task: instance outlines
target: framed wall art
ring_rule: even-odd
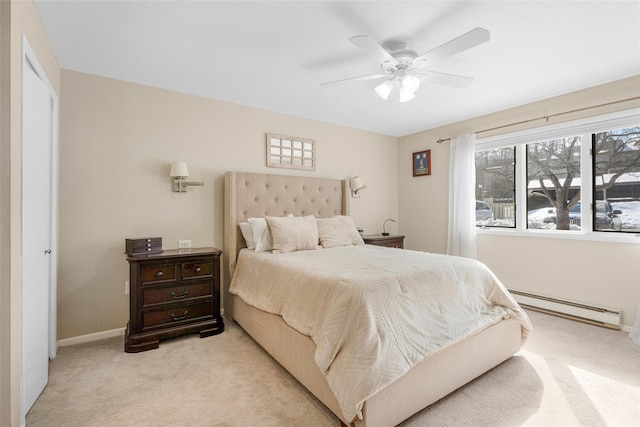
[[[413,177],[431,175],[431,157],[430,150],[423,150],[425,151],[413,152],[412,156]]]
[[[266,159],[268,167],[289,168],[297,169],[316,170],[315,141],[311,139],[268,133],[266,135]]]

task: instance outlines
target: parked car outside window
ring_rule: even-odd
[[[489,219],[493,218],[493,211],[486,202],[482,201],[476,201],[476,212],[475,214],[476,218],[476,222],[481,221],[486,221]]]
[[[623,213],[619,210],[614,210],[610,202],[605,200],[603,201],[596,201],[595,214],[595,230],[608,229],[612,229],[616,231],[621,231],[622,227],[622,222],[619,216]]]
[[[594,227],[595,230],[608,230],[621,231],[622,227],[622,222],[620,218],[621,211],[613,208],[611,204],[608,200],[598,200],[596,203],[595,222]],[[569,216],[571,224],[574,225],[581,226],[581,203],[579,200],[569,211]],[[548,214],[544,219],[544,223],[556,223],[556,215],[555,208],[551,208],[548,210]]]

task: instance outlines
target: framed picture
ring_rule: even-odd
[[[412,155],[412,160],[413,176],[425,176],[431,174],[431,159],[430,150],[426,150],[424,151],[414,152]]]

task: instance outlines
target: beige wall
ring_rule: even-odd
[[[152,236],[162,237],[164,249],[177,248],[178,239],[191,239],[193,246],[223,247],[223,174],[229,170],[344,178],[358,174],[367,186],[360,199],[352,199],[351,213],[358,225],[364,227],[366,232],[380,232],[384,218],[397,218],[397,138],[337,126],[82,73],[62,70],[60,178],[59,206],[58,335],[60,339],[124,327],[128,319],[128,297],[124,292],[129,269],[123,255],[125,238]],[[269,168],[265,167],[265,135],[272,132],[315,139],[318,165],[316,172]],[[188,163],[191,180],[204,180],[204,187],[191,187],[186,194],[172,193],[169,175],[170,162],[182,160]]]
[[[640,297],[640,246],[636,244],[610,243],[527,237],[485,235],[478,235],[478,258],[492,268],[507,287],[576,301],[622,309],[623,313],[623,324],[629,326],[633,324]],[[436,140],[482,130],[539,117],[640,96],[640,76],[631,78],[565,95],[400,138],[398,154],[400,231],[406,235],[405,246],[412,249],[446,253],[448,220],[448,185],[449,143],[436,144]],[[582,111],[553,118],[478,134],[478,138],[582,118],[640,106],[640,101],[635,100]],[[432,149],[432,176],[413,178],[410,166],[411,152]]]
[[[0,60],[2,71],[2,77],[0,81],[0,89],[2,93],[1,110],[0,157],[0,211],[2,218],[0,229],[0,419],[0,425],[20,425],[21,391],[21,224],[21,166],[22,162],[21,143],[21,90],[22,36],[25,35],[56,93],[60,95],[60,70],[32,1],[1,1],[0,6],[1,33]]]
[[[446,253],[449,143],[437,144],[436,139],[596,104],[627,98],[638,92],[639,78],[633,78],[401,138],[396,151],[396,139],[319,122],[70,71],[62,71],[62,127],[60,163],[60,240],[58,290],[58,333],[60,339],[123,327],[128,319],[128,298],[123,291],[128,269],[122,253],[125,237],[162,236],[165,248],[176,248],[178,239],[191,239],[194,246],[211,245],[222,248],[222,205],[223,175],[226,170],[235,170],[333,177],[360,175],[368,186],[361,199],[352,200],[352,214],[367,233],[379,232],[384,218],[396,218],[408,248]],[[637,251],[634,245],[525,238],[508,238],[483,235],[478,238],[479,255],[511,288],[624,309],[623,324],[631,325],[637,304],[638,263],[631,262]],[[317,139],[319,169],[311,173],[265,168],[264,135],[268,131]],[[204,180],[205,188],[191,188],[187,194],[170,193],[169,163],[178,160],[188,161],[193,180]],[[542,245],[548,253],[573,253],[566,263],[575,267],[550,266],[550,273],[542,276],[537,266],[524,260],[534,246]],[[412,178],[409,153],[427,148],[433,150],[432,176]],[[631,107],[628,102],[550,120],[559,122]],[[518,130],[540,124],[532,123],[507,130]],[[617,266],[613,271],[597,266]]]

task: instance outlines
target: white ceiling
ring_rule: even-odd
[[[34,1],[61,67],[312,119],[393,136],[401,136],[626,77],[640,74],[640,1],[378,1],[374,2],[302,1],[72,1],[40,0]],[[420,54],[476,27],[484,27],[491,32],[491,41],[433,64],[431,70],[474,77],[474,84],[462,90],[423,82],[412,102],[380,101],[373,89],[380,81],[358,82],[322,88],[319,83],[380,72],[380,65],[347,40],[353,35],[366,34],[382,44],[390,39],[407,41]]]

